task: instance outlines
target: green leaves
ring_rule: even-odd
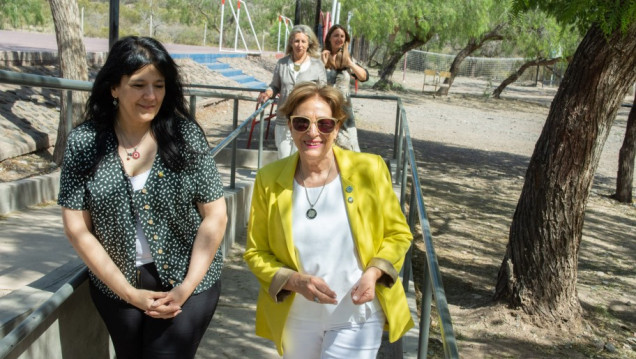
[[[0,29],[9,28],[20,28],[28,26],[42,26],[52,24],[52,20],[48,3],[43,0],[0,0]]]
[[[626,32],[630,25],[636,22],[636,1],[632,0],[514,0],[514,4],[513,8],[516,13],[534,10],[538,8],[555,17],[558,22],[564,26],[571,25],[575,26],[583,35],[592,25],[597,24],[607,36],[616,31]]]
[[[512,22],[507,36],[511,39],[505,45],[509,53],[513,52],[529,59],[546,58],[551,58],[561,56],[566,57],[572,55],[580,40],[580,36],[575,30],[572,25],[562,24],[557,21],[555,17],[535,7],[534,9],[523,12],[517,13]]]

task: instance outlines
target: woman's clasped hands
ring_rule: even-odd
[[[191,294],[182,286],[178,286],[167,292],[159,292],[140,289],[136,289],[133,295],[129,298],[128,302],[138,308],[144,311],[145,314],[151,317],[159,319],[168,319],[173,318],[182,312],[182,306]]]

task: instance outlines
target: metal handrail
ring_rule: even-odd
[[[459,358],[457,346],[438,261],[435,252],[419,179],[416,160],[405,111],[401,99],[396,96],[383,96],[354,94],[352,98],[396,101],[397,106],[393,158],[396,164],[396,181],[401,186],[400,201],[404,211],[405,206],[407,175],[411,176],[410,204],[407,218],[412,231],[415,227],[416,213],[421,227],[426,250],[426,264],[422,287],[423,293],[418,352],[418,359],[426,358],[429,333],[429,321],[431,309],[431,296],[435,301],[439,318],[445,358]],[[234,130],[209,152],[214,157],[223,149],[232,144],[232,163],[230,187],[234,188],[236,165],[236,139],[249,123],[259,115],[263,118],[264,110],[275,100],[271,99],[264,103],[238,126],[238,106],[239,100],[255,101],[254,97],[210,91],[215,90],[250,91],[262,91],[262,89],[246,89],[242,88],[192,84],[184,87],[184,91],[190,98],[191,109],[195,107],[197,96],[232,99],[234,103],[233,125]],[[21,324],[2,340],[0,350],[17,345],[16,340],[22,340],[37,324],[42,322],[42,314],[48,315],[64,301],[77,286],[73,282],[82,276],[85,280],[86,274],[85,269],[74,277],[69,287],[65,285],[40,307],[31,317]],[[71,91],[71,90],[90,91],[92,87],[92,82],[65,79],[0,70],[0,83],[50,88]],[[410,249],[405,262],[403,275],[405,290],[408,290],[408,281],[411,274],[410,261],[411,251]],[[261,135],[259,141],[259,168],[263,142],[263,121],[261,121]]]
[[[400,202],[404,211],[405,206],[407,176],[411,175],[411,185],[410,204],[407,215],[407,220],[413,233],[415,228],[415,213],[422,229],[422,235],[426,250],[426,263],[422,286],[422,296],[418,352],[418,359],[426,359],[428,344],[431,307],[431,298],[435,299],[439,320],[445,358],[460,358],[449,309],[442,281],[442,277],[434,247],[430,226],[423,198],[413,146],[405,110],[400,97],[383,95],[384,96],[352,94],[351,97],[366,99],[396,101],[397,105],[393,159],[396,165],[395,180],[400,186]],[[406,292],[408,290],[408,283],[411,273],[411,260],[412,250],[409,250],[405,259],[403,270],[403,284]]]
[[[75,291],[88,277],[88,269],[84,267],[79,270],[47,300],[42,304],[16,327],[8,333],[5,337],[0,340],[0,358],[4,358],[23,340],[34,331],[72,295]]]
[[[93,82],[77,80],[73,80],[48,76],[37,75],[20,73],[11,71],[0,70],[0,82],[8,84],[32,86],[33,87],[39,87],[57,89],[68,90],[91,91]]]
[[[233,144],[231,160],[231,169],[230,188],[235,189],[236,147],[236,141],[234,141],[249,122],[264,111],[266,106],[271,104],[274,100],[270,99],[259,108],[239,126],[238,123],[238,106],[239,100],[250,101],[256,101],[254,97],[237,94],[233,94],[211,91],[212,90],[254,91],[261,91],[260,89],[205,85],[198,84],[184,85],[184,94],[190,97],[191,114],[195,116],[196,97],[212,97],[217,98],[230,99],[234,101],[234,116],[233,123],[234,131],[217,146],[209,151],[214,157],[231,143]],[[65,90],[68,92],[67,101],[67,118],[66,125],[70,131],[72,127],[71,111],[72,95],[72,91],[91,91],[93,83],[89,81],[73,80],[40,75],[26,74],[4,70],[0,70],[0,83]],[[258,156],[260,165],[263,148],[261,139],[259,143]],[[201,90],[198,88],[208,89],[210,90]]]
[[[433,291],[433,296],[436,301],[436,305],[441,324],[440,329],[443,340],[443,346],[446,358],[459,358],[459,352],[457,346],[447,301],[442,282],[442,278],[433,243],[431,234],[429,221],[424,203],[415,157],[412,141],[409,130],[408,123],[404,121],[403,126],[406,143],[405,153],[408,157],[408,161],[411,168],[412,183],[411,190],[411,200],[415,199],[426,250],[427,267],[429,275],[425,277],[425,282],[428,280],[432,281],[431,285],[424,285],[427,291],[430,287]],[[420,330],[420,344],[418,347],[418,358],[424,358],[426,354],[428,340],[424,340],[422,330]],[[420,329],[424,324],[424,320],[428,326],[428,318],[421,314],[420,325]],[[411,212],[414,206],[410,206]]]

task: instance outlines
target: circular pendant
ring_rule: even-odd
[[[308,209],[306,213],[306,217],[309,219],[314,219],[317,215],[317,211],[315,209],[311,208],[309,209]]]
[[[136,149],[132,154],[132,158],[135,159],[135,160],[140,158],[140,154]]]

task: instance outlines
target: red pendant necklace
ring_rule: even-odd
[[[122,144],[124,148],[127,157],[126,159],[127,161],[131,159],[131,158],[135,160],[139,159],[141,156],[140,151],[139,153],[138,148],[145,138],[150,131],[151,130],[147,130],[146,132],[135,146],[130,145],[130,143],[124,134],[125,133],[122,129],[120,135],[123,143]]]

